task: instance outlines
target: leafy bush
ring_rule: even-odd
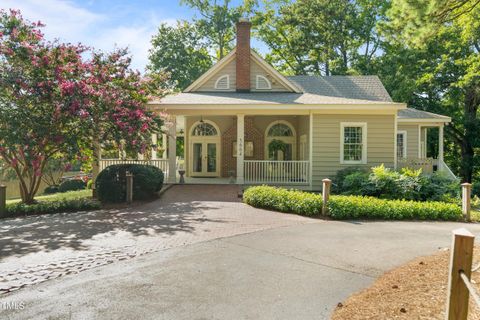
[[[82,180],[77,179],[74,179],[70,180],[66,180],[62,182],[58,188],[58,191],[61,192],[73,191],[85,189],[86,187],[86,183]]]
[[[477,196],[480,197],[480,181],[478,182],[474,182],[472,188],[472,194]]]
[[[102,202],[121,202],[125,201],[126,195],[126,171],[130,172],[133,176],[133,200],[142,200],[151,198],[162,188],[164,176],[162,171],[158,168],[150,165],[126,164],[121,164],[119,165],[113,165],[106,168],[99,174],[96,180],[96,189],[98,197]]]
[[[349,186],[347,185],[345,186],[343,185],[347,176],[348,176],[355,173],[359,177],[361,173],[365,173],[365,181],[369,180],[368,179],[368,170],[364,168],[360,167],[347,167],[343,169],[338,171],[337,171],[336,175],[332,179],[332,192],[338,194],[339,194],[350,191],[351,190]]]
[[[43,193],[46,194],[53,194],[59,192],[59,186],[57,185],[53,185],[46,187]]]
[[[17,203],[7,204],[6,210],[8,216],[23,215],[43,214],[47,213],[68,212],[72,212],[79,211],[100,209],[100,203],[92,199],[86,198],[80,198],[76,199],[71,199],[52,201],[46,201],[28,205],[19,202]]]
[[[328,203],[329,215],[334,219],[357,219],[408,220],[460,220],[462,216],[461,208],[455,204],[440,202],[419,202],[403,200],[391,200],[360,196],[331,196]],[[245,203],[255,207],[269,209],[284,212],[295,213],[303,215],[315,215],[321,213],[322,205],[322,195],[312,193],[266,186],[249,187],[244,193],[243,199]]]
[[[329,210],[329,215],[334,219],[375,219],[398,220],[458,220],[462,219],[462,212],[460,207],[455,204],[440,202],[421,202],[402,200],[390,200],[359,196],[331,196],[327,205]]]
[[[255,207],[299,214],[304,215],[315,215],[321,213],[322,205],[322,195],[295,190],[289,190],[280,188],[265,186],[254,186],[245,190],[243,196],[243,201],[248,204]]]
[[[88,180],[88,181],[86,185],[86,188],[89,190],[91,190],[93,185],[93,180],[92,179]]]
[[[370,173],[360,168],[353,167],[344,169],[339,171],[334,179],[335,187],[331,191],[336,194],[372,196],[387,199],[399,199],[423,201],[436,201],[453,202],[459,199],[460,191],[460,187],[458,181],[452,180],[441,172],[436,172],[429,175],[424,175],[421,170],[415,170],[404,168],[399,172],[385,167],[384,165],[371,168]]]

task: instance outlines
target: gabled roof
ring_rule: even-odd
[[[235,58],[236,52],[236,47],[227,55],[213,66],[184,90],[184,93],[193,92],[206,82],[219,71]],[[287,78],[282,75],[276,70],[253,50],[251,50],[250,53],[251,59],[256,62],[275,79],[293,92],[301,93],[301,91],[295,84],[291,83]]]
[[[391,98],[380,80],[377,76],[304,76],[291,76],[287,78],[301,88],[303,92],[323,96],[351,99],[365,100],[372,101],[392,102]]]
[[[381,105],[390,104],[395,105],[377,76],[294,76],[285,78],[302,92],[298,93],[288,92],[252,92],[248,93],[226,92],[186,92],[167,96],[158,101],[151,101],[152,104],[172,105],[193,104],[225,105],[272,104],[302,105],[337,104],[377,104]]]

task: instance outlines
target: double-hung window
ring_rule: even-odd
[[[406,139],[407,135],[406,131],[397,131],[397,151],[396,149],[397,155],[397,159],[404,159],[407,157],[407,153],[406,146],[407,148],[407,143]]]
[[[367,123],[341,123],[341,133],[340,162],[344,164],[363,164],[367,163]]]

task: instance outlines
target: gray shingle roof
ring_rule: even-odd
[[[398,111],[398,119],[436,119],[450,121],[450,118],[446,116],[441,115],[420,110],[409,108],[405,109],[402,109]]]
[[[393,103],[390,97],[377,76],[330,76],[326,77],[318,76],[294,76],[286,78],[302,89],[303,93],[277,92],[254,92],[248,93],[226,92],[197,92],[181,93],[164,97],[161,101],[153,101],[150,103],[171,104],[207,104],[211,105],[220,104],[389,104]]]

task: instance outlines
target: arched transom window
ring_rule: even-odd
[[[290,137],[294,136],[292,130],[287,124],[283,123],[277,123],[273,125],[272,125],[268,132],[268,136],[271,137]]]
[[[283,161],[296,160],[296,135],[295,130],[291,124],[286,121],[280,120],[272,123],[267,129],[265,133],[265,152],[268,160]]]
[[[216,136],[218,135],[218,131],[217,130],[212,124],[205,122],[201,122],[197,124],[195,128],[193,128],[192,135],[193,136]]]

